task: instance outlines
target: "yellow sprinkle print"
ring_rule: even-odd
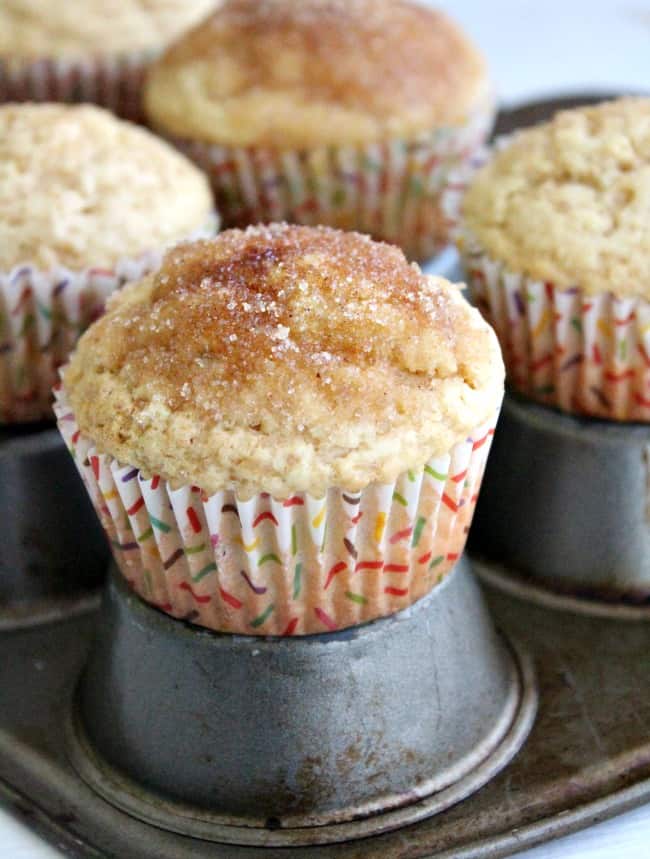
[[[326,505],[323,506],[317,516],[313,519],[312,524],[314,528],[319,528],[323,521],[325,516],[326,510]]]
[[[644,336],[649,333],[650,333],[650,322],[640,327],[641,334]]]
[[[603,319],[598,319],[597,326],[600,332],[604,335],[611,338],[613,336],[613,332],[611,326]]]
[[[536,326],[534,328],[532,332],[533,338],[537,338],[551,322],[552,316],[549,310],[545,310]]]
[[[109,501],[114,499],[118,497],[117,489],[113,489],[108,492],[104,493],[103,492],[103,496],[105,501]]]
[[[244,549],[248,554],[258,547],[260,541],[259,537],[254,540],[251,544],[247,544],[243,542],[242,538],[238,536],[236,540]]]
[[[375,542],[380,543],[383,536],[384,531],[386,522],[386,515],[384,512],[380,512],[377,516],[375,528]]]

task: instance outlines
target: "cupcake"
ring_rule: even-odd
[[[357,230],[400,245],[410,258],[426,259],[448,242],[449,224],[441,206],[441,191],[484,139],[493,120],[493,99],[482,57],[459,29],[443,14],[414,2],[385,0],[226,0],[211,17],[176,42],[150,69],[143,96],[149,124],[173,141],[209,173],[226,226],[281,220]]]
[[[502,346],[510,384],[526,396],[568,412],[622,421],[650,422],[650,116],[650,98],[627,98],[558,113],[550,122],[517,133],[500,142],[485,166],[477,173],[461,204],[463,223],[460,240],[468,280],[477,303],[496,330]]]
[[[107,3],[100,0],[53,2],[46,0],[5,0],[0,6],[0,101],[42,101],[93,102],[109,108],[125,118],[140,118],[140,93],[144,71],[147,65],[167,44],[210,12],[216,4],[216,0],[121,0],[117,3]]]
[[[110,539],[122,574],[142,598],[170,614],[219,631],[253,634],[308,634],[343,628],[400,610],[430,591],[458,559],[463,549],[503,392],[503,368],[496,336],[453,284],[424,274],[397,249],[366,237],[325,228],[273,225],[225,232],[215,239],[183,244],[168,253],[160,269],[112,297],[109,311],[85,333],[64,373],[56,407],[59,424]]]
[[[99,108],[81,105],[0,105],[0,423],[40,420],[51,416],[51,388],[80,333],[101,313],[107,295],[125,282],[141,277],[159,263],[163,248],[198,232],[214,231],[211,194],[204,176],[172,148],[142,129],[120,121]]]

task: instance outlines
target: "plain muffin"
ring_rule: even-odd
[[[149,62],[163,50],[165,46],[203,18],[217,5],[215,0],[105,0],[4,0],[0,5],[0,101],[42,101],[95,102],[128,119],[141,119],[140,96],[144,72]]]
[[[210,172],[227,225],[279,219],[357,229],[403,245],[411,256],[426,256],[446,240],[446,226],[437,206],[440,189],[452,169],[469,157],[490,126],[493,104],[483,57],[453,22],[442,13],[407,0],[233,0],[228,0],[210,17],[171,46],[149,72],[144,96],[148,121],[160,132],[175,139]]]
[[[110,267],[122,258],[137,256],[145,251],[161,248],[187,237],[206,223],[213,207],[208,182],[195,167],[160,139],[93,106],[46,105],[0,105],[0,270],[7,271],[19,264],[30,263],[44,269],[59,265],[78,270],[91,266]]]
[[[0,424],[51,418],[51,389],[57,378],[57,368],[64,362],[80,333],[102,312],[106,296],[130,280],[139,278],[158,264],[164,248],[195,234],[212,234],[216,225],[209,185],[198,169],[158,138],[93,106],[10,104],[0,108]]]
[[[515,386],[531,396],[570,411],[623,420],[650,420],[650,121],[650,98],[628,98],[558,113],[552,121],[517,133],[499,144],[486,165],[476,175],[462,203],[464,224],[463,251],[472,288],[500,337],[510,375]]]
[[[503,391],[503,368],[495,335],[452,283],[425,275],[397,249],[360,235],[321,228],[276,225],[225,232],[215,239],[182,245],[168,254],[160,270],[114,296],[109,311],[82,338],[65,372],[57,409],[60,429],[69,443],[116,552],[121,571],[141,596],[169,613],[218,630],[256,634],[299,634],[340,628],[397,611],[423,596],[452,568],[463,549]]]

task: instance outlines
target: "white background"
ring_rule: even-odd
[[[440,0],[431,4],[444,8],[456,18],[481,46],[489,59],[498,90],[504,103],[516,103],[536,96],[590,90],[650,90],[650,0],[495,0]],[[650,859],[650,810],[648,806],[593,827],[588,830],[519,854],[519,859]],[[43,843],[0,809],[0,859],[53,859],[61,855]]]

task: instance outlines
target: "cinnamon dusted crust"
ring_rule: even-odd
[[[518,132],[504,149],[497,152],[475,178],[462,204],[465,222],[489,256],[506,264],[512,271],[565,288],[579,286],[588,294],[611,292],[621,297],[650,297],[650,98],[628,98],[558,113],[551,122]]]
[[[0,271],[28,263],[47,269],[60,265],[76,270],[88,267],[111,266],[119,260],[161,248],[185,238],[205,225],[212,208],[211,192],[203,174],[175,150],[155,136],[96,107],[55,104],[0,105]]]
[[[63,380],[81,431],[107,453],[150,474],[160,474],[175,485],[195,484],[209,493],[235,486],[242,499],[262,490],[280,498],[302,490],[320,496],[332,485],[355,491],[374,481],[389,482],[405,469],[420,467],[434,455],[442,455],[497,411],[503,392],[503,365],[494,333],[454,286],[443,279],[425,276],[415,264],[409,265],[400,250],[357,234],[323,228],[276,225],[224,232],[217,239],[182,245],[169,253],[159,272],[113,296],[109,312],[83,335]]]
[[[462,124],[470,112],[487,100],[486,70],[482,57],[455,24],[442,13],[407,0],[228,0],[214,14],[171,47],[151,70],[145,92],[146,109],[153,124],[165,133],[209,143],[239,146],[256,145],[297,148],[331,144],[356,144],[408,136],[440,126]]]
[[[159,51],[171,41],[211,12],[218,0],[95,0],[3,0],[0,4],[0,56],[25,59],[104,56],[144,51]]]

